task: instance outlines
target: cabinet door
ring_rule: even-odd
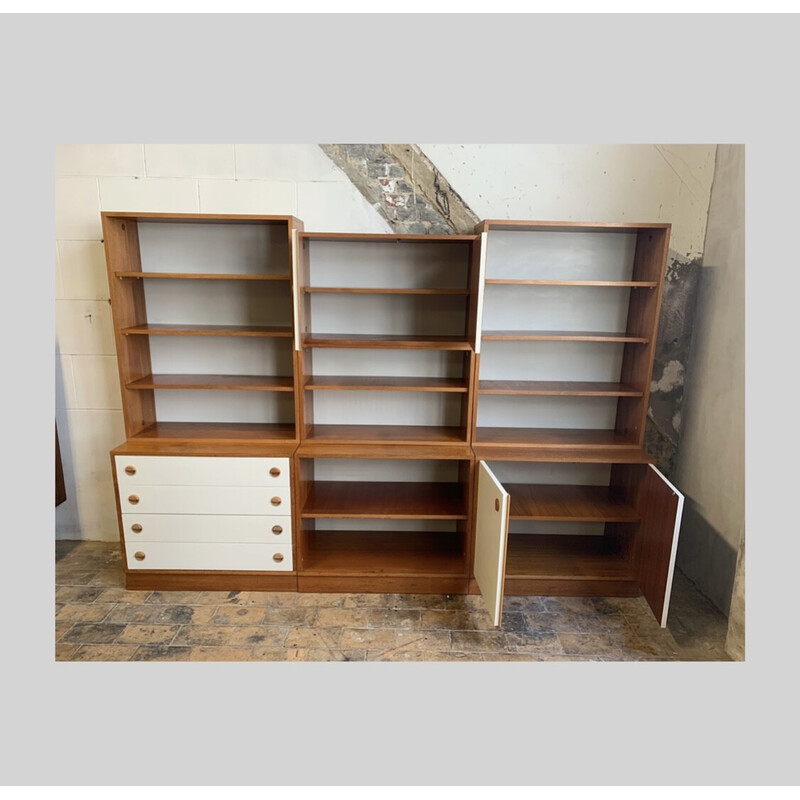
[[[662,627],[666,627],[684,497],[664,476],[655,466],[649,464],[650,468],[645,472],[640,489],[638,503],[641,520],[634,564],[635,572],[644,596]]]
[[[509,519],[510,497],[485,462],[480,461],[478,467],[478,481],[474,573],[477,584],[486,602],[495,626],[500,626],[503,600],[503,590]]]

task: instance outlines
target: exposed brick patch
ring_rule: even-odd
[[[319,146],[349,178],[367,200],[389,223],[397,233],[424,234],[471,233],[479,219],[418,147],[412,144],[325,144]]]

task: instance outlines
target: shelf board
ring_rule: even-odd
[[[186,389],[205,390],[242,390],[276,392],[293,392],[293,377],[284,377],[244,375],[156,374],[143,377],[125,384],[127,389],[136,390]]]
[[[409,335],[401,334],[394,335],[364,334],[334,334],[320,333],[303,336],[302,346],[306,348],[353,348],[376,349],[418,349],[468,351],[472,349],[469,341],[462,337],[446,336]]]
[[[466,431],[460,427],[438,426],[369,425],[312,425],[304,439],[305,443],[335,443],[347,445],[369,444],[380,445],[400,444],[405,445],[415,444],[426,445],[450,445],[455,446],[468,444]]]
[[[607,486],[562,485],[538,484],[503,484],[511,499],[510,519],[579,522],[637,522],[640,518],[636,510],[621,499],[616,491]]]
[[[521,428],[499,427],[477,427],[474,444],[481,445],[497,445],[508,447],[532,448],[531,447],[556,449],[564,447],[577,449],[592,448],[635,448],[639,444],[613,430],[557,428]]]
[[[510,279],[488,278],[484,280],[486,285],[520,285],[543,286],[588,287],[627,288],[655,288],[658,284],[654,281],[637,281],[577,280],[525,279]]]
[[[149,272],[115,271],[114,275],[121,279],[159,279],[182,280],[218,280],[241,281],[273,281],[290,282],[292,278],[288,275],[266,274],[234,274],[212,273],[181,273]]]
[[[646,343],[650,340],[646,337],[635,336],[624,332],[563,331],[525,330],[488,330],[482,332],[481,337],[483,341],[581,341]]]
[[[302,518],[396,519],[463,520],[467,518],[466,498],[463,485],[456,483],[370,482],[325,481],[312,483],[304,506],[301,512]]]
[[[189,422],[156,422],[134,436],[128,438],[130,442],[159,442],[170,443],[196,441],[200,443],[219,442],[253,442],[270,443],[295,441],[295,428],[294,424],[268,423],[211,423]]]
[[[302,288],[304,293],[350,294],[366,294],[373,295],[377,294],[396,295],[448,295],[465,296],[470,294],[470,289],[426,288],[379,288],[357,287],[325,287],[307,286]]]
[[[510,534],[508,540],[506,567],[506,577],[567,579],[586,578],[611,579],[626,579],[634,577],[632,565],[608,536],[585,536]]]
[[[308,390],[387,391],[449,392],[460,393],[466,393],[469,389],[464,384],[462,379],[430,378],[420,378],[397,376],[318,376],[308,378],[304,388]]]
[[[325,575],[334,574],[357,575],[405,575],[412,574],[417,576],[462,575],[466,568],[460,534],[443,532],[391,531],[313,531],[304,533],[309,543],[302,570],[303,575]]]
[[[477,238],[475,234],[407,234],[383,233],[354,233],[332,232],[305,232],[301,231],[299,235],[301,240],[366,242],[364,241],[394,243],[418,243],[459,244],[475,242]]]
[[[172,324],[142,324],[121,329],[122,335],[175,335],[198,336],[229,336],[252,337],[281,337],[292,338],[292,326],[250,326],[228,325],[194,325]]]
[[[523,395],[613,397],[641,397],[644,393],[627,384],[611,382],[548,381],[529,381],[481,380],[479,384],[478,394],[491,395]]]

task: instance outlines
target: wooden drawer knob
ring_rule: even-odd
[[[141,561],[145,560],[145,553],[141,551],[137,551],[136,553],[135,551],[134,557],[137,561]]]
[[[273,506],[280,506],[282,501],[280,497],[276,496],[273,496],[270,501]]]
[[[128,465],[130,466],[126,466],[124,470],[127,475],[132,475],[136,474],[136,469],[134,466]]]
[[[128,500],[131,504],[135,505],[139,503],[139,497],[136,495],[129,495]]]
[[[499,499],[495,499],[495,510],[498,511],[500,510],[500,501]]]
[[[140,533],[143,529],[141,524],[136,523],[131,526],[131,530],[135,533]]]
[[[273,555],[273,560],[278,563],[282,562],[284,560],[284,556],[280,553],[277,553]]]
[[[280,468],[274,467],[269,470],[270,475],[274,477],[276,477],[280,476],[281,472]]]
[[[272,530],[273,534],[277,535],[282,534],[283,530],[282,526],[278,525],[272,526]]]

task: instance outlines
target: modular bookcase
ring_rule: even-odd
[[[128,588],[213,588],[300,591],[483,593],[498,625],[504,594],[643,594],[665,624],[682,497],[654,468],[643,439],[670,225],[486,221],[471,235],[413,235],[304,232],[302,222],[290,216],[193,215],[103,212],[102,217],[127,440],[111,452]]]

